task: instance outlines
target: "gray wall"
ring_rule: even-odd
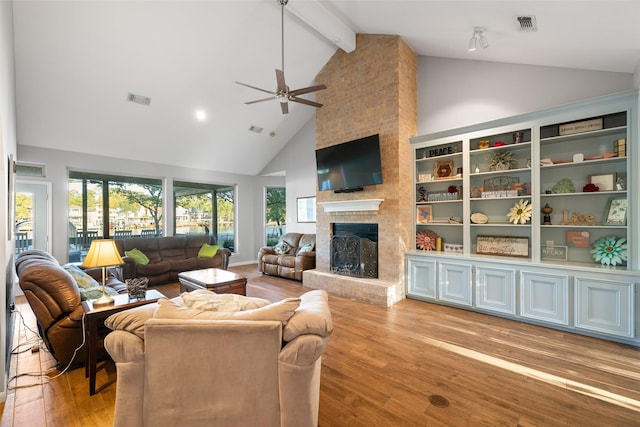
[[[260,174],[268,174],[282,172],[286,172],[286,192],[287,196],[286,207],[286,223],[288,232],[309,233],[316,233],[316,223],[297,223],[297,198],[302,197],[315,196],[317,187],[316,180],[315,141],[315,116],[304,125],[304,126],[274,158]]]
[[[532,66],[430,57],[419,57],[418,66],[418,134],[423,135],[539,110],[635,88],[633,74],[579,70],[553,67]]]

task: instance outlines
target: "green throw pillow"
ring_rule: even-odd
[[[76,283],[79,289],[83,289],[95,287],[99,287],[100,285],[96,280],[76,265],[70,263],[64,265],[63,268],[72,276]]]
[[[284,254],[286,254],[291,248],[291,246],[285,242],[280,242],[282,243],[278,243],[274,248],[274,252],[279,255]]]
[[[132,258],[138,263],[143,265],[147,265],[149,263],[149,259],[143,252],[136,248],[135,248],[130,251],[125,251],[125,256]]]
[[[198,253],[198,257],[201,258],[211,258],[215,256],[219,248],[217,245],[215,245],[203,244]]]

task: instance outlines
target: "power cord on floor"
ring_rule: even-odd
[[[32,338],[28,338],[25,342],[20,344],[12,349],[11,354],[19,354],[33,349],[34,347],[39,348],[42,341],[42,339],[37,331],[35,331],[28,326],[27,326],[22,313],[14,309],[10,312],[16,313],[20,316],[22,323],[23,328],[27,331],[31,332],[34,336]],[[20,349],[24,346],[29,346],[25,351]],[[25,338],[27,335],[25,332]]]
[[[50,377],[49,375],[57,370],[57,368],[53,367],[45,372],[36,372],[16,374],[8,379],[7,384],[7,389],[12,390],[31,387],[46,384],[51,380],[55,379],[66,373],[73,363],[79,350],[84,346],[86,341],[85,326],[85,315],[84,312],[81,320],[82,328],[82,335],[83,339],[81,344],[75,349],[71,359],[64,369],[54,376]],[[40,348],[43,341],[38,332],[27,326],[24,318],[20,312],[14,309],[11,313],[17,313],[21,320],[23,328],[33,333],[36,337],[28,339],[26,343],[20,344],[13,349],[11,354],[20,354],[35,348]],[[24,376],[31,376],[41,378],[43,381],[36,383],[12,386],[10,382]],[[26,345],[30,346],[24,350],[17,350]],[[39,347],[34,346],[34,339],[38,346]]]

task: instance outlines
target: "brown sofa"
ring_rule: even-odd
[[[203,244],[215,245],[215,237],[208,235],[188,235],[186,236],[158,237],[132,238],[116,240],[116,245],[120,254],[125,262],[123,266],[123,276],[125,280],[136,277],[145,277],[149,279],[149,286],[153,286],[178,281],[179,272],[208,268],[216,268],[227,269],[231,252],[226,248],[219,248],[215,256],[211,258],[199,258],[198,253]],[[125,255],[125,252],[137,249],[144,253],[149,259],[149,263],[145,265],[139,263],[134,259]]]
[[[315,248],[316,234],[303,234],[290,232],[283,235],[276,246],[270,247],[261,247],[258,253],[258,265],[259,271],[266,274],[279,276],[302,281],[303,271],[315,268],[316,255]],[[283,242],[287,244],[290,248],[284,253],[278,254],[276,248]],[[305,245],[311,245],[311,250],[307,252],[300,251]]]
[[[53,256],[44,251],[33,249],[21,253],[17,256],[15,264],[20,286],[31,308],[36,316],[39,332],[46,346],[62,368],[73,361],[73,367],[85,362],[85,346],[79,348],[83,341],[83,329],[82,320],[84,312],[81,301],[81,295],[78,284],[71,274],[61,266]],[[114,276],[110,276],[106,284],[118,292],[126,292],[126,286]],[[86,270],[100,285],[102,269]],[[78,349],[74,358],[74,350]]]
[[[299,298],[290,298],[255,309],[234,312],[210,311],[187,307],[184,295],[171,300],[161,299],[156,303],[117,313],[107,319],[106,325],[115,330],[105,337],[105,347],[115,362],[118,376],[115,401],[114,426],[254,426],[315,427],[318,423],[321,357],[333,328],[326,290],[316,290],[305,293]],[[190,294],[209,298],[206,290],[197,290]]]

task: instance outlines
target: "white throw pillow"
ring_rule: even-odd
[[[256,309],[271,304],[271,302],[265,299],[248,297],[235,294],[218,294],[208,291],[205,293],[201,291],[197,294],[189,293],[184,293],[181,295],[184,305],[190,308],[202,310],[226,312],[242,311]]]
[[[200,310],[188,307],[181,304],[177,301],[162,298],[158,300],[158,306],[154,314],[153,318],[176,319],[217,320],[250,320],[281,321],[284,325],[294,314],[296,309],[300,303],[300,298],[288,298],[257,309],[232,312],[216,312],[205,310]]]

